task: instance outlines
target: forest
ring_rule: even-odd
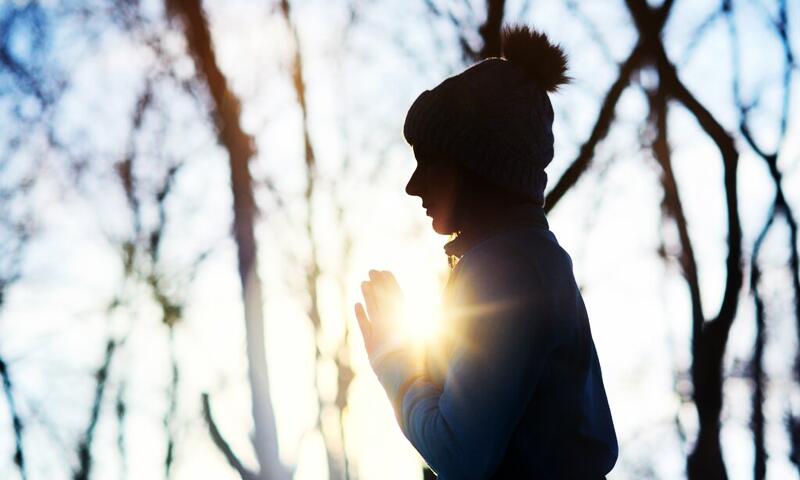
[[[441,247],[448,238],[434,233],[418,202],[403,191],[416,161],[401,132],[405,116],[416,95],[480,60],[501,55],[501,30],[508,25],[528,25],[545,32],[567,52],[570,83],[553,94],[555,157],[548,169],[545,209],[551,228],[574,261],[574,272],[588,311],[619,443],[619,457],[608,479],[800,479],[800,86],[800,2],[777,0],[0,0],[0,479],[137,479],[348,480],[436,478],[397,426],[390,404],[370,368],[352,307],[370,267],[394,271],[409,299],[408,329],[418,342],[435,341],[448,264]]]

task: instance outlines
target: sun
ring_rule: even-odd
[[[424,345],[432,343],[439,336],[441,328],[442,308],[440,292],[436,288],[432,288],[421,281],[404,285],[405,310],[403,322],[405,333],[412,342],[418,345]]]

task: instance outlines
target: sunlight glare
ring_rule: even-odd
[[[439,291],[421,282],[413,282],[405,285],[405,316],[403,320],[404,332],[410,339],[414,343],[421,346],[432,343],[440,333],[441,323],[441,300]]]

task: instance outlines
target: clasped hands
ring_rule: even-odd
[[[355,313],[364,341],[366,350],[371,364],[376,368],[376,363],[388,354],[401,349],[413,349],[407,334],[407,326],[404,322],[405,309],[403,293],[393,274],[389,271],[369,270],[369,280],[362,282],[361,287],[366,307],[360,302],[355,304]]]

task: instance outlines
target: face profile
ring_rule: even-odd
[[[408,195],[420,197],[422,201],[422,207],[426,210],[426,214],[432,218],[432,226],[435,232],[444,235],[448,235],[458,230],[455,213],[455,207],[458,191],[458,169],[454,162],[447,157],[439,155],[424,153],[415,147],[414,151],[417,159],[417,165],[408,182],[405,190]]]

